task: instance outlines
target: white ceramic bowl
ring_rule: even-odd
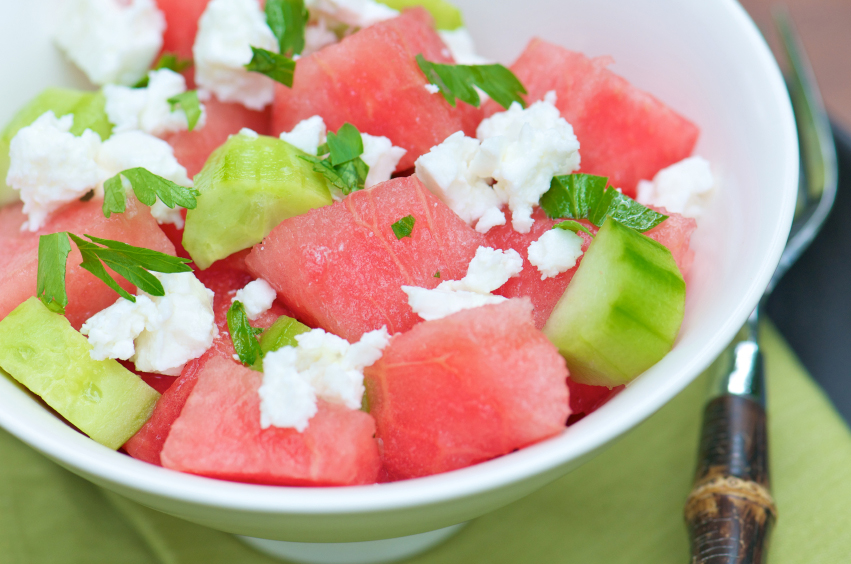
[[[613,69],[691,118],[703,129],[697,152],[713,162],[724,186],[693,240],[698,255],[690,281],[685,322],[674,350],[608,404],[557,437],[509,455],[459,471],[392,484],[332,489],[305,489],[237,484],[177,473],[140,462],[107,449],[70,429],[9,381],[0,378],[0,426],[65,467],[95,483],[155,509],[225,531],[264,538],[312,542],[361,541],[420,533],[465,521],[516,500],[577,467],[617,437],[645,419],[692,381],[729,341],[755,305],[778,260],[789,229],[797,187],[798,151],[793,116],[781,75],[760,33],[734,0],[458,0],[482,53],[510,64],[534,35],[592,55],[612,54],[617,62]],[[22,103],[49,84],[81,84],[82,78],[55,53],[43,24],[48,0],[6,1],[0,4],[0,121],[5,122]]]

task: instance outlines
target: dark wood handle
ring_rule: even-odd
[[[766,559],[767,540],[777,516],[776,508],[770,493],[765,410],[760,404],[748,398],[732,395],[723,395],[708,402],[705,412],[694,487],[686,503],[685,514],[691,542],[692,564],[763,564]]]

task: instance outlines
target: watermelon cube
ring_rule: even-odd
[[[600,386],[584,384],[576,382],[569,376],[567,382],[569,393],[569,403],[571,414],[568,420],[568,424],[574,423],[599,408],[615,395],[625,388],[622,384],[611,389],[606,386]]]
[[[173,53],[183,59],[193,59],[193,47],[198,26],[198,21],[206,8],[209,0],[156,0],[157,6],[164,15],[166,22],[166,29],[163,35],[163,43],[162,52]]]
[[[611,57],[591,58],[535,38],[510,68],[528,90],[527,102],[541,100],[548,91],[555,90],[557,94],[557,106],[562,116],[571,124],[580,143],[581,172],[608,176],[612,185],[620,188],[628,195],[635,197],[637,184],[640,179],[652,179],[658,171],[689,156],[695,146],[699,132],[697,126],[677,113],[653,96],[634,87],[624,79],[605,68],[612,62]],[[491,115],[502,108],[490,101],[485,112]]]
[[[472,136],[483,115],[481,110],[460,102],[454,108],[439,94],[432,94],[424,88],[429,82],[414,59],[420,53],[428,60],[450,64],[452,60],[434,27],[432,17],[422,8],[412,8],[398,17],[373,25],[298,61],[292,88],[277,85],[273,114],[272,130],[275,135],[290,130],[302,120],[315,115],[321,115],[328,127],[335,131],[346,122],[354,124],[361,132],[388,137],[394,144],[408,151],[396,167],[399,171],[411,168],[417,158],[455,132],[461,130]]]
[[[319,327],[354,342],[366,332],[386,326],[391,334],[408,330],[421,320],[408,305],[407,296],[400,288],[405,285],[435,288],[442,280],[463,279],[469,263],[483,239],[450,209],[427,190],[415,176],[390,180],[369,190],[356,192],[340,202],[285,220],[262,242],[255,246],[245,262],[256,276],[266,279],[277,291],[279,299],[305,324]],[[397,239],[391,225],[410,214],[415,220],[411,236]]]
[[[694,258],[694,251],[690,249],[690,238],[697,226],[696,219],[685,217],[679,214],[669,212],[663,208],[653,208],[657,211],[670,217],[654,228],[643,234],[657,241],[669,249],[683,277],[686,278],[691,268]]]
[[[212,95],[208,100],[203,102],[206,110],[206,125],[202,128],[191,131],[182,131],[169,135],[165,140],[172,146],[175,156],[179,163],[187,169],[187,173],[191,178],[202,169],[211,153],[225,142],[230,135],[236,134],[244,127],[263,135],[269,132],[271,110],[257,111],[249,110],[240,104],[220,102]]]
[[[381,359],[364,372],[371,414],[376,418],[377,436],[382,442],[384,465],[390,479],[397,480],[439,473],[461,468],[505,454],[555,435],[563,430],[570,412],[566,378],[568,374],[564,359],[533,323],[531,302],[524,298],[462,311],[441,319],[421,323],[406,333],[394,336]]]
[[[213,358],[197,373],[197,380],[180,415],[174,423],[161,452],[162,465],[167,468],[220,479],[256,483],[295,486],[338,486],[367,484],[376,482],[381,465],[377,443],[374,438],[375,422],[369,414],[320,400],[318,411],[302,434],[291,428],[261,428],[259,388],[262,382],[262,374],[222,358]]]
[[[493,227],[485,234],[486,246],[506,250],[510,248],[516,250],[523,259],[523,269],[517,277],[510,278],[508,282],[494,292],[507,298],[526,297],[530,298],[534,307],[533,315],[536,327],[542,329],[555,306],[567,287],[581,261],[581,256],[575,267],[554,277],[542,280],[540,271],[528,261],[528,246],[538,239],[556,223],[562,221],[549,219],[541,208],[535,208],[532,216],[534,223],[529,233],[519,233],[512,228],[510,211],[506,210],[507,220],[505,225]],[[583,252],[587,249],[592,237],[580,232],[579,236],[583,238]],[[589,223],[583,222],[594,233],[597,228]]]
[[[128,198],[126,212],[121,214],[113,214],[110,219],[104,218],[100,201],[74,202],[58,210],[41,230],[35,233],[19,231],[26,218],[20,204],[0,209],[0,263],[4,266],[0,273],[0,320],[28,298],[37,294],[38,244],[40,235],[64,231],[80,235],[86,234],[106,239],[115,240],[173,255],[176,251],[151,215],[148,207],[139,203],[133,198]],[[83,258],[73,245],[67,263],[66,286],[69,299],[66,315],[74,328],[78,330],[88,318],[112,304],[118,299],[118,295],[95,276],[79,266]],[[133,293],[135,288],[116,274],[115,276],[123,288]]]

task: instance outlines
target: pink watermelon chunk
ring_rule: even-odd
[[[106,239],[115,240],[173,255],[174,248],[151,215],[148,207],[137,203],[135,199],[128,198],[126,212],[107,219],[103,216],[100,201],[74,202],[57,211],[46,225],[36,233],[19,231],[25,218],[19,204],[0,209],[0,225],[4,226],[0,232],[0,262],[3,266],[0,276],[0,320],[28,298],[37,294],[38,240],[40,235],[65,231],[81,236],[87,234]],[[92,274],[78,266],[83,258],[74,245],[67,261],[66,287],[69,299],[66,315],[76,330],[90,317],[115,302],[119,296]],[[132,293],[136,290],[132,285],[115,275],[123,287]]]
[[[271,108],[260,112],[249,110],[240,104],[222,103],[212,96],[204,103],[207,115],[205,127],[197,130],[177,132],[165,138],[172,147],[179,163],[187,169],[190,178],[199,172],[212,152],[226,141],[229,136],[237,133],[243,128],[251,129],[260,134],[268,134],[270,125]]]
[[[596,386],[583,384],[575,382],[569,376],[567,379],[567,385],[569,392],[569,403],[571,414],[567,421],[569,425],[581,419],[585,416],[591,413],[600,407],[626,387],[622,385],[611,389],[605,386]]]
[[[244,268],[244,253],[240,253],[224,261],[220,261],[204,271],[196,271],[196,276],[206,287],[214,292],[214,311],[219,334],[212,346],[203,356],[188,363],[178,378],[170,378],[173,382],[165,389],[150,419],[124,446],[125,451],[135,458],[154,464],[160,465],[160,452],[174,422],[179,416],[197,380],[198,373],[203,370],[207,363],[216,358],[236,363],[233,357],[235,352],[228,330],[226,315],[235,292],[254,279]],[[286,310],[276,302],[271,309],[252,322],[253,327],[269,328],[279,316],[289,314]]]
[[[691,268],[694,258],[694,251],[689,248],[691,236],[697,226],[696,220],[674,213],[667,212],[664,208],[653,208],[657,211],[670,217],[656,227],[646,232],[647,236],[666,246],[671,252],[685,280]]]
[[[176,54],[183,59],[193,59],[192,49],[197,32],[198,21],[206,8],[209,0],[156,0],[158,7],[164,14],[167,26],[163,36],[163,44],[162,51]]]
[[[550,220],[541,208],[536,208],[532,216],[535,222],[529,233],[523,234],[514,231],[511,225],[510,212],[506,209],[507,219],[506,225],[493,227],[485,235],[486,245],[505,250],[510,248],[516,250],[523,259],[523,269],[519,276],[513,278],[493,293],[510,298],[529,296],[534,307],[533,313],[535,324],[539,329],[543,327],[568,285],[581,261],[581,256],[575,267],[554,277],[541,280],[541,272],[527,260],[528,246],[561,220]],[[583,233],[579,233],[584,240],[583,253],[591,241],[591,237]],[[597,228],[586,222],[582,222],[595,233]]]
[[[652,179],[658,171],[689,156],[695,146],[699,133],[698,127],[649,94],[638,89],[606,68],[613,60],[607,57],[592,59],[539,39],[534,39],[511,68],[528,91],[527,101],[541,100],[548,91],[555,90],[557,94],[557,105],[563,117],[572,125],[580,143],[581,167],[583,172],[610,177],[610,183],[634,198],[639,179]],[[491,101],[485,109],[490,115],[502,109]]]
[[[317,326],[352,341],[358,340],[362,334],[386,325],[391,334],[408,330],[421,320],[408,306],[407,297],[400,287],[406,285],[434,288],[442,280],[462,278],[483,237],[469,227],[451,210],[428,191],[415,176],[390,180],[370,190],[356,192],[340,202],[285,220],[262,242],[254,247],[246,261],[253,274],[266,280],[277,290],[279,299],[305,324]],[[409,215],[415,216],[415,223],[410,237],[397,239],[392,230],[393,223]]]
[[[274,135],[290,130],[300,121],[315,115],[322,116],[327,126],[335,131],[346,122],[354,124],[361,132],[388,137],[394,144],[408,150],[396,168],[400,171],[411,168],[418,157],[456,131],[462,130],[473,136],[483,114],[481,110],[460,102],[455,109],[440,95],[430,93],[424,88],[428,82],[415,60],[416,54],[422,54],[427,60],[444,63],[453,62],[436,31],[431,17],[423,8],[412,8],[396,18],[373,25],[298,61],[292,88],[277,86],[272,129]]]
[[[528,299],[516,300],[462,311],[441,319],[421,323],[406,333],[394,336],[381,359],[364,373],[371,412],[376,421],[378,438],[382,441],[385,468],[390,479],[397,480],[439,473],[461,468],[505,454],[555,435],[563,430],[569,414],[566,364],[556,349],[533,324],[532,305]]]
[[[377,444],[374,438],[375,426],[373,418],[367,413],[320,401],[319,410],[303,433],[290,429],[275,428],[261,429],[258,390],[262,381],[261,374],[221,358],[214,358],[197,374],[197,381],[178,419],[174,422],[161,454],[162,465],[167,468],[225,480],[293,486],[338,486],[367,484],[376,482],[381,465]]]

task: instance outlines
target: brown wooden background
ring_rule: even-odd
[[[828,109],[833,119],[851,132],[851,0],[785,0],[781,2],[786,5],[799,32],[811,61]],[[780,53],[771,15],[771,8],[782,3],[776,0],[739,0],[755,20],[776,53]],[[782,62],[782,56],[777,57]]]

